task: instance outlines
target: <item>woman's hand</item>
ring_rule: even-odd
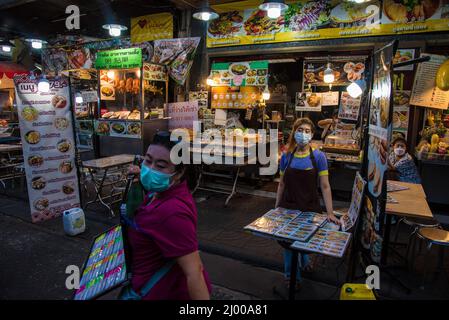
[[[128,169],[128,175],[134,175],[134,182],[135,182],[139,181],[140,175],[140,167],[135,165],[131,165]]]
[[[327,218],[329,221],[334,223],[338,225],[340,225],[340,221],[333,213],[329,213]]]

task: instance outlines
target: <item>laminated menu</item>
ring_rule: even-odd
[[[108,292],[121,284],[127,280],[127,274],[125,254],[122,230],[121,226],[117,225],[97,237],[94,241],[83,270],[79,288],[75,293],[74,300],[92,300]]]
[[[277,208],[271,210],[244,228],[246,230],[273,235],[278,231],[285,226],[291,221],[297,217],[300,212],[298,211],[282,209],[283,208]]]
[[[283,227],[277,232],[276,232],[275,236],[292,240],[299,241],[307,241],[314,233],[318,228],[318,226],[311,224],[303,224],[292,221],[287,224],[287,225]]]
[[[299,216],[295,218],[294,222],[298,223],[313,224],[319,227],[322,226],[327,219],[327,215],[313,212],[302,212]]]
[[[387,181],[387,192],[393,192],[406,190],[410,189],[408,187],[401,185],[398,184],[390,181]]]
[[[319,229],[308,242],[304,242],[296,241],[290,246],[294,249],[302,250],[319,253],[330,256],[339,258],[343,257],[350,240],[351,234],[346,232],[334,231]]]

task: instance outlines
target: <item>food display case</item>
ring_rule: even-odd
[[[99,90],[100,103],[98,113],[98,117],[95,123],[95,131],[99,138],[99,153],[100,157],[122,154],[143,154],[157,131],[168,129],[168,121],[166,117],[165,105],[168,100],[168,79],[165,66],[145,63],[141,68],[119,69],[103,69],[98,72],[100,85]]]
[[[76,144],[82,160],[88,160],[95,157],[95,138],[94,129],[95,115],[98,107],[97,82],[96,72],[88,72],[89,76],[87,77],[80,77],[78,73],[70,72],[70,82],[72,87],[71,94],[74,115],[73,118],[75,121],[75,132]]]
[[[425,117],[422,131],[420,132],[421,140],[416,149],[416,155],[419,160],[444,162],[449,165],[449,110],[440,110],[427,108],[425,111]]]

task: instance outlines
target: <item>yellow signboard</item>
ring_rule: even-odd
[[[410,5],[410,1],[385,0],[381,1],[372,1],[359,4],[355,2],[332,0],[304,0],[286,2],[290,6],[278,19],[270,19],[265,12],[257,9],[261,1],[255,0],[249,0],[236,3],[217,5],[212,7],[221,15],[218,19],[211,21],[208,26],[207,35],[207,47],[216,47],[311,40],[360,37],[386,35],[421,33],[440,31],[449,31],[449,1],[437,0],[422,0]]]
[[[161,13],[159,14],[154,14],[143,16],[131,18],[131,43],[137,43],[161,39],[173,39],[173,16],[169,13]]]

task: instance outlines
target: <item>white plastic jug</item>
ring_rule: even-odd
[[[84,232],[85,230],[85,218],[84,211],[80,208],[73,208],[63,212],[63,220],[64,230],[66,234],[73,236]]]

